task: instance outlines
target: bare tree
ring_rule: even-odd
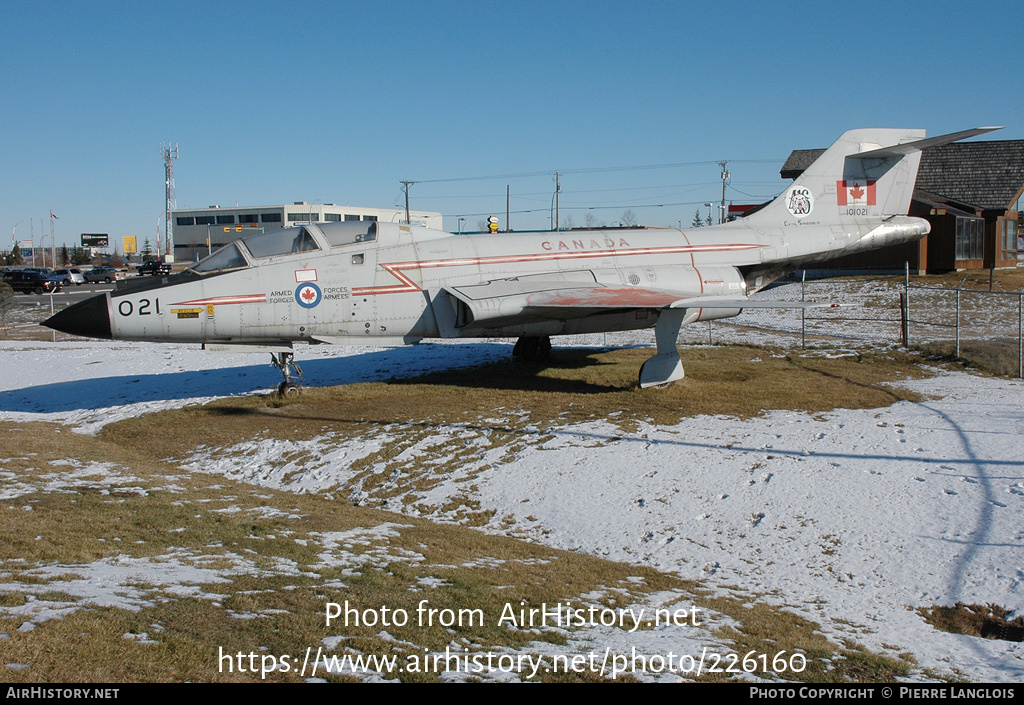
[[[575,227],[574,222],[573,216],[570,214],[566,214],[562,219],[562,229],[568,230]]]
[[[621,220],[623,225],[627,227],[635,227],[638,223],[638,217],[631,209],[627,209],[627,210],[623,212]]]
[[[591,229],[603,226],[603,222],[602,224],[593,213],[587,212],[584,217],[585,227]]]

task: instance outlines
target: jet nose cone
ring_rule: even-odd
[[[107,302],[107,295],[103,294],[75,304],[57,313],[46,320],[41,324],[55,330],[68,334],[86,337],[112,339],[112,334]]]

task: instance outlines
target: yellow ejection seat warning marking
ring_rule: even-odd
[[[203,309],[201,308],[190,308],[186,309],[172,309],[172,312],[175,313],[178,319],[198,318]]]

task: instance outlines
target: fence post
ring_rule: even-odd
[[[1018,378],[1024,378],[1024,290],[1018,296]]]
[[[956,345],[955,356],[958,360],[960,356],[960,287],[958,286],[955,293],[956,299],[956,316],[955,327]]]
[[[899,295],[899,309],[901,317],[900,324],[900,337],[902,345],[906,348],[908,344],[907,338],[906,305],[906,294],[902,291]]]
[[[712,336],[712,320],[708,320],[708,342],[709,346],[713,345]]]
[[[904,303],[905,309],[903,318],[904,324],[904,347],[910,348],[910,307],[909,284],[909,260],[905,264],[905,290]]]
[[[806,350],[806,308],[801,308],[802,342],[802,349]],[[801,301],[806,302],[806,270],[802,270],[802,290]]]

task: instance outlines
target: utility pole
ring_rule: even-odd
[[[506,189],[506,233],[510,232],[510,185],[507,184]]]
[[[409,187],[418,182],[404,180],[399,182],[403,185],[405,197],[406,225],[410,223],[410,221]]]
[[[726,205],[725,198],[726,185],[727,181],[731,176],[730,172],[726,169],[727,161],[718,162],[722,169],[721,177],[722,179],[722,197],[720,209],[720,224],[725,222]]]
[[[560,173],[556,172],[555,175],[556,186],[555,197],[555,226],[554,230],[557,232],[560,228],[559,208],[560,206]]]

